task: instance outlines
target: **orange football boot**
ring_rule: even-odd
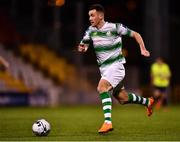
[[[147,105],[146,107],[147,111],[147,115],[150,116],[151,116],[153,112],[152,107],[154,103],[154,99],[152,97],[147,99],[149,99],[148,107]]]
[[[104,122],[102,126],[98,131],[98,133],[106,133],[113,130],[112,124],[113,123],[109,124],[105,122]]]

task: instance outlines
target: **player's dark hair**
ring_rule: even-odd
[[[94,4],[89,7],[89,11],[91,10],[95,10],[94,9],[99,12],[105,13],[104,7],[102,5],[98,4]]]

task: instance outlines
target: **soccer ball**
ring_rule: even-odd
[[[49,133],[51,129],[51,127],[49,123],[50,122],[48,122],[44,119],[40,119],[36,121],[35,121],[32,126],[32,130],[35,135],[38,136],[47,136]]]

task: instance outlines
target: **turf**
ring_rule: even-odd
[[[159,110],[154,113],[150,118],[145,115],[145,108],[135,105],[128,105],[124,106],[116,105],[113,108],[113,119],[114,131],[107,134],[98,134],[97,131],[103,121],[103,114],[100,106],[61,106],[57,108],[37,107],[0,107],[0,141],[65,141],[127,141],[131,140],[136,141],[160,141],[175,141],[173,140],[180,141],[180,106],[171,106],[168,111]],[[33,122],[39,118],[43,118],[47,119],[50,123],[52,128],[50,134],[45,137],[38,137],[33,134],[31,128]]]

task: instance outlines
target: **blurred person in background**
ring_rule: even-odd
[[[2,73],[6,72],[9,67],[9,63],[1,56],[0,57],[0,72],[4,72]]]
[[[89,19],[91,26],[86,30],[85,34],[78,47],[78,52],[86,52],[91,42],[97,57],[97,62],[100,70],[101,78],[98,84],[97,90],[101,99],[103,107],[104,117],[104,122],[102,126],[98,131],[100,133],[106,133],[113,130],[111,114],[112,110],[112,101],[110,93],[122,104],[132,103],[139,104],[146,106],[147,110],[147,115],[151,117],[152,111],[152,106],[154,102],[153,98],[146,98],[136,95],[133,93],[129,93],[126,91],[122,82],[125,76],[125,70],[124,65],[126,61],[122,53],[122,36],[128,36],[134,38],[140,46],[141,55],[146,56],[144,57],[149,57],[150,55],[149,51],[146,50],[143,40],[140,34],[128,28],[120,23],[115,23],[105,22],[104,17],[104,10],[103,6],[98,4],[93,4],[95,5],[90,6],[88,14],[89,14]]]
[[[167,91],[168,93],[168,88],[170,84],[171,73],[169,65],[166,63],[164,61],[162,57],[158,57],[155,62],[151,65],[151,72],[150,70],[151,76],[151,83],[153,87],[153,96],[155,100],[156,104],[156,108],[158,109],[162,106],[167,106],[168,102],[168,98]]]

